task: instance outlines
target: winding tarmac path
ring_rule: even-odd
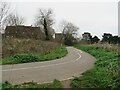
[[[68,53],[66,56],[60,59],[56,60],[41,62],[37,62],[21,64],[7,65],[2,65],[2,80],[5,81],[7,80],[8,81],[14,84],[18,84],[20,83],[33,81],[35,82],[42,83],[51,82],[55,79],[61,80],[59,81],[70,79],[74,77],[72,76],[79,76],[84,72],[89,69],[90,69],[94,66],[95,58],[89,54],[77,49],[73,47],[67,47]]]

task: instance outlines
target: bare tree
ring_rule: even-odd
[[[79,28],[72,23],[71,22],[63,21],[62,20],[61,26],[62,30],[61,30],[64,37],[65,44],[70,44],[68,45],[72,44],[72,40],[74,39],[77,34],[77,32]]]
[[[7,17],[9,13],[10,9],[10,4],[5,2],[0,2],[0,32],[3,32],[5,27],[7,23],[6,24],[7,20]]]
[[[9,16],[7,18],[8,23],[7,21],[8,24],[6,25],[13,26],[23,25],[25,21],[24,17],[20,16],[17,14],[11,14],[13,13],[9,14]]]
[[[54,33],[54,28],[53,30],[52,26],[54,23],[54,21],[52,17],[53,16],[53,12],[52,9],[47,9],[49,10],[43,9],[39,9],[39,12],[36,18],[35,26],[39,26],[42,30],[43,28],[43,32],[44,32],[46,36],[46,40],[50,40],[50,36],[51,38]]]
[[[79,28],[72,23],[71,22],[63,21],[63,25],[61,26],[63,26],[62,33],[65,34],[78,34],[75,32],[77,32]]]

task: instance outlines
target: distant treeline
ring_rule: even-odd
[[[103,37],[101,41],[104,42],[106,42],[110,44],[115,44],[120,43],[120,37],[116,36],[112,36],[114,35],[107,33],[103,33],[105,34],[101,37]]]
[[[119,44],[120,42],[120,37],[116,36],[113,36],[113,35],[109,33],[105,33],[102,35],[102,39],[101,40],[96,36],[92,37],[92,35],[90,33],[86,32],[82,35],[83,37],[82,41],[84,41],[91,44],[98,43],[99,42],[104,43],[115,44]]]

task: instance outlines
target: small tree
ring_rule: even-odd
[[[112,36],[110,39],[110,43],[115,44],[119,43],[119,37],[117,36]]]
[[[79,28],[72,23],[71,22],[63,21],[62,24],[63,28],[62,29],[62,33],[64,36],[64,43],[67,45],[72,45],[73,44],[74,36],[77,35],[77,32]]]
[[[113,35],[112,37],[112,34],[106,33],[104,33],[103,37],[102,35],[103,39],[102,37],[102,42],[105,42],[110,43],[112,39]]]
[[[98,43],[99,39],[100,40],[97,36],[93,36],[95,37],[91,38],[91,43]]]

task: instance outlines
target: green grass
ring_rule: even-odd
[[[33,89],[31,88],[35,89],[33,88],[38,89],[36,88],[40,89],[41,88],[43,90],[51,90],[55,89],[56,90],[62,88],[63,88],[63,87],[60,81],[59,81],[55,79],[52,83],[39,84],[35,82],[30,82],[21,84],[13,85],[7,81],[6,81],[2,83],[2,88],[3,90],[6,89],[12,89],[10,88],[15,89],[26,89],[24,88],[28,89],[27,88]]]
[[[5,58],[2,60],[2,64],[14,64],[23,63],[34,62],[47,61],[51,60],[58,59],[67,55],[68,51],[67,53],[67,50],[65,46],[61,46],[53,50],[40,55],[35,54],[37,55],[33,54],[18,54]]]
[[[97,60],[96,60],[94,68],[85,72],[84,74],[83,72],[83,76],[79,77],[75,77],[71,82],[71,86],[72,88],[77,90],[79,88],[108,88],[115,89],[115,90],[119,89],[120,85],[120,65],[119,67],[120,63],[120,54],[118,54],[118,52],[109,51],[98,47],[92,46],[87,46],[75,45],[75,47],[82,50],[87,52],[96,57]]]

